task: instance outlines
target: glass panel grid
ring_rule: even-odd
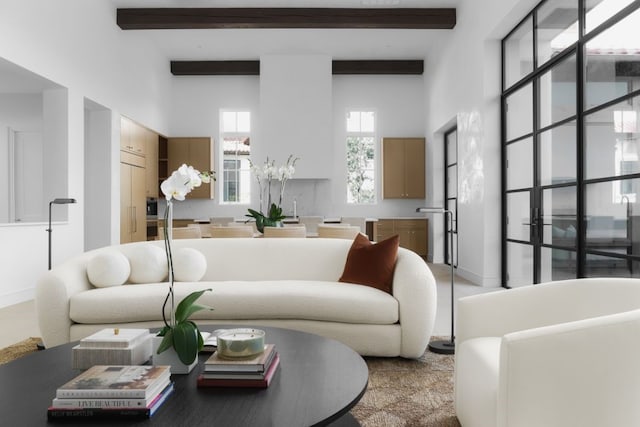
[[[533,18],[529,17],[507,38],[504,41],[504,62],[505,88],[509,87],[514,83],[518,81],[528,74],[533,71]]]

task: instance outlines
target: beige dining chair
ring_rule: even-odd
[[[322,216],[299,216],[298,219],[300,225],[304,225],[306,227],[307,233],[317,233],[317,229],[318,225],[322,223],[324,219]]]
[[[254,236],[254,231],[252,225],[235,225],[231,226],[210,226],[209,231],[212,238],[250,238]]]
[[[296,225],[296,226],[274,227],[264,227],[264,237],[269,238],[306,238],[306,226]]]
[[[360,232],[365,233],[366,233],[366,219],[363,217],[342,217],[341,219],[341,223],[344,224],[351,226],[358,226],[360,230]]]
[[[334,225],[322,224],[317,226],[318,237],[323,238],[335,238],[350,239],[352,240],[361,232],[359,226],[348,226],[336,224]]]
[[[201,237],[205,238],[207,237],[211,237],[209,229],[210,229],[210,224],[202,223],[191,223],[186,225],[189,227],[200,228]]]
[[[202,238],[202,233],[200,227],[174,227],[172,231],[172,235],[173,239],[189,239]]]
[[[226,225],[229,223],[234,222],[234,218],[232,217],[210,217],[210,224],[213,225]]]

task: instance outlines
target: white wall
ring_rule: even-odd
[[[380,140],[384,136],[409,137],[424,136],[424,76],[334,76],[332,80],[332,122],[331,159],[312,159],[332,172],[329,179],[293,179],[288,182],[285,192],[284,213],[289,215],[293,214],[293,200],[297,201],[297,215],[382,217],[387,216],[416,216],[415,208],[424,205],[425,200],[381,200],[381,175],[377,175],[378,185],[378,204],[355,206],[346,204],[346,112],[350,109],[374,109],[377,114],[378,135],[377,167],[381,171]],[[222,171],[218,141],[219,129],[219,113],[220,109],[252,111],[252,127],[260,118],[259,79],[252,77],[179,77],[174,80],[173,89],[170,136],[211,136],[216,142],[216,171]],[[254,191],[251,205],[220,205],[220,191],[217,187],[215,200],[187,200],[174,205],[174,218],[208,218],[212,216],[223,216],[244,217],[248,207],[258,208],[258,198]],[[251,140],[253,144],[260,144],[260,130],[254,127]],[[287,159],[283,157],[274,159],[279,165]],[[252,147],[264,156],[271,154]],[[305,140],[301,139],[298,144],[306,144]],[[302,161],[298,166],[298,170],[303,167]],[[301,145],[300,152],[307,151]]]
[[[433,162],[429,170],[435,173],[427,178],[435,183],[435,188],[442,187],[443,140],[442,135],[453,123],[458,125],[459,196],[458,205],[458,274],[484,286],[500,286],[501,211],[500,154],[500,86],[501,72],[500,41],[538,1],[522,0],[514,4],[513,0],[500,0],[482,1],[466,0],[457,10],[457,24],[452,38],[445,43],[439,56],[427,59],[425,73],[428,77],[426,90],[427,104],[426,111],[427,137],[439,141],[433,145],[428,160]],[[435,257],[442,260],[442,226],[435,222],[433,227]],[[443,203],[441,192],[434,200],[434,205]]]
[[[60,113],[66,116],[63,122],[50,125],[67,146],[64,157],[56,160],[68,166],[66,174],[51,176],[52,182],[63,182],[67,190],[65,195],[55,194],[54,197],[78,197],[78,205],[56,206],[69,212],[67,222],[54,225],[53,237],[54,253],[53,265],[84,250],[83,200],[85,171],[84,162],[84,98],[89,98],[113,110],[117,115],[121,112],[142,124],[163,133],[167,133],[168,101],[171,78],[166,60],[151,46],[142,41],[138,35],[121,31],[115,24],[115,9],[111,2],[87,2],[83,0],[66,0],[53,2],[46,0],[5,0],[0,15],[0,57],[48,79],[68,89],[66,106]],[[47,269],[47,240],[46,225],[37,224],[0,226],[0,267],[6,276],[0,285],[0,307],[32,298],[37,278]],[[119,222],[118,209],[112,209],[112,221]],[[112,139],[110,144],[117,144],[119,139]]]

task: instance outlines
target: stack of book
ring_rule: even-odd
[[[170,366],[108,366],[98,365],[87,370],[70,381],[57,389],[56,396],[48,410],[48,419],[75,418],[128,418],[145,419],[151,417],[166,400],[173,391],[173,384],[170,380]]]
[[[128,329],[108,328],[97,332],[85,338],[81,339],[79,344],[72,348],[72,365],[74,369],[86,369],[95,365],[141,365],[150,359],[152,353],[151,340],[152,335],[148,329]]]
[[[279,355],[273,344],[266,344],[264,352],[252,358],[244,359],[229,359],[220,357],[217,352],[214,352],[205,363],[203,372],[198,376],[197,383],[198,387],[244,387],[265,388],[269,386],[279,366],[280,360]]]

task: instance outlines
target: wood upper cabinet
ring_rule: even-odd
[[[202,172],[213,170],[213,143],[210,137],[182,137],[178,138],[168,138],[167,145],[167,151],[168,175],[177,169],[183,164],[187,164]],[[199,187],[195,188],[187,195],[187,199],[214,199],[214,183],[203,184]]]
[[[395,235],[399,235],[399,246],[411,250],[424,257],[428,255],[428,219],[380,219],[375,223],[374,232],[374,240],[377,242],[384,240]]]
[[[383,180],[382,198],[387,199],[394,198],[421,199],[425,198],[425,138],[383,138],[382,144]]]
[[[121,118],[120,141],[120,150],[134,154],[144,156],[146,152],[146,129],[142,126],[123,116]]]
[[[159,135],[150,130],[145,129],[146,155],[146,197],[151,198],[158,198],[159,196],[158,176],[159,150]]]

